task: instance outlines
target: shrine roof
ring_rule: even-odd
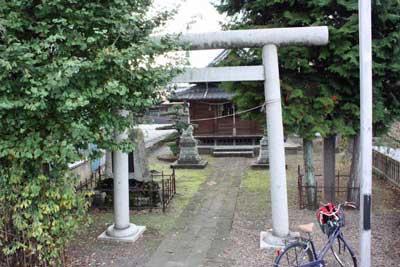
[[[202,83],[174,92],[169,98],[170,101],[179,101],[202,100],[231,100],[234,95],[234,93],[227,92],[222,88],[219,87],[217,83]]]

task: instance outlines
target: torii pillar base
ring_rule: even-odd
[[[297,237],[298,238],[300,237],[300,233],[296,232],[292,232],[290,231],[288,236],[284,237],[279,237],[275,235],[274,234],[272,229],[269,230],[260,232],[260,249],[272,249],[283,248],[290,242],[295,241]]]
[[[134,242],[140,238],[143,234],[147,227],[143,226],[138,226],[134,224],[129,224],[131,225],[127,228],[123,229],[119,229],[115,228],[115,225],[112,225],[97,238],[100,240],[118,241],[127,242]]]

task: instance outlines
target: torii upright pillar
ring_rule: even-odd
[[[269,151],[270,165],[271,183],[271,198],[273,202],[272,209],[272,227],[274,236],[284,237],[289,235],[289,227],[286,177],[285,164],[284,142],[284,136],[282,120],[281,97],[279,72],[277,46],[272,44],[263,47],[262,54],[263,63],[265,71],[265,90],[264,88],[266,107]]]
[[[135,242],[142,235],[146,228],[145,226],[138,226],[130,222],[129,201],[129,175],[128,154],[122,151],[114,151],[113,155],[114,169],[113,176],[114,180],[113,184],[114,188],[114,196],[113,200],[114,204],[114,224],[108,227],[98,238],[102,240],[124,241],[129,242]],[[128,129],[122,132],[116,133],[116,140],[118,143],[122,142],[128,138]],[[128,116],[128,111],[121,110],[119,114],[124,117]]]

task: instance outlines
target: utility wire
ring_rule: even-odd
[[[200,121],[214,120],[229,117],[233,117],[231,116],[243,114],[251,111],[257,109],[264,107],[266,103],[263,103],[263,104],[246,110],[238,112],[234,114],[232,114],[221,116],[209,118],[196,119],[192,119],[189,121],[193,122]]]

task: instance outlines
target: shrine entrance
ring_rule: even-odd
[[[271,180],[272,231],[261,233],[260,247],[267,247],[281,246],[284,239],[289,236],[289,223],[287,197],[287,189],[285,164],[284,138],[282,118],[278,55],[278,47],[292,45],[326,45],[328,41],[328,26],[316,27],[279,28],[269,29],[243,30],[185,34],[176,36],[180,44],[192,50],[245,48],[262,48],[262,54],[263,66],[217,67],[194,69],[190,69],[177,77],[171,82],[176,83],[215,82],[238,81],[264,81],[265,89],[266,121],[267,121]],[[121,152],[116,152],[114,158],[116,169],[114,176],[116,186],[114,194],[114,214],[115,224],[102,234],[102,238],[130,241],[136,240],[144,231],[144,227],[131,224],[129,219],[128,192],[128,155]],[[127,133],[120,133],[116,138],[122,140],[127,137]]]

